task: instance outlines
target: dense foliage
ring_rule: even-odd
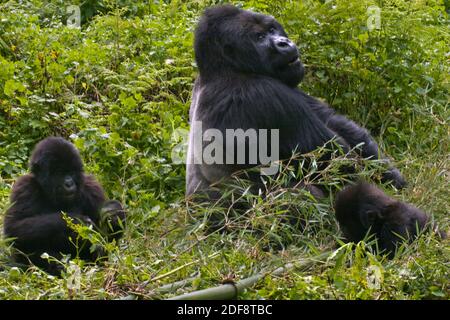
[[[305,195],[297,197],[274,197],[266,202],[251,198],[254,208],[251,214],[233,222],[238,226],[227,233],[206,234],[202,218],[216,208],[201,208],[193,216],[184,203],[184,166],[172,163],[171,152],[178,142],[173,135],[188,127],[188,112],[191,90],[196,74],[192,45],[195,24],[204,7],[222,1],[72,0],[73,5],[81,4],[81,29],[66,26],[71,14],[64,0],[12,0],[0,2],[0,213],[5,211],[14,179],[26,172],[28,158],[35,143],[48,135],[60,135],[73,141],[80,150],[90,172],[98,176],[110,197],[123,201],[129,210],[130,222],[124,239],[116,245],[109,245],[110,261],[99,267],[76,262],[82,269],[81,286],[73,289],[65,277],[56,279],[36,269],[22,271],[8,263],[9,243],[0,242],[0,299],[117,298],[130,295],[147,298],[156,298],[154,289],[164,284],[190,277],[197,279],[177,294],[218,284],[225,279],[241,279],[267,268],[272,268],[340,246],[339,232],[331,210],[332,197],[319,203]],[[250,0],[233,3],[276,16],[300,49],[308,71],[301,89],[329,102],[333,107],[369,129],[384,151],[392,157],[409,182],[409,187],[400,193],[386,187],[387,192],[430,212],[445,230],[449,225],[449,141],[448,122],[450,63],[448,1],[354,0],[319,1]],[[242,298],[360,298],[364,299],[449,298],[449,241],[441,242],[431,235],[424,235],[391,261],[365,247],[364,243],[340,247],[325,263],[300,272],[294,270],[281,277],[267,277]],[[277,218],[283,202],[298,205],[311,223],[303,231],[292,230]],[[266,251],[260,234],[271,238],[293,237],[292,245],[282,252]],[[368,30],[368,6],[381,7],[379,28]],[[333,184],[340,177],[325,175],[323,183]],[[364,174],[373,175],[376,170],[368,165]],[[247,232],[249,224],[258,232]]]

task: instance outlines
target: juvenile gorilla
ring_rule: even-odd
[[[335,111],[325,104],[301,91],[296,87],[303,78],[304,70],[297,47],[288,38],[282,26],[273,17],[239,9],[230,5],[211,7],[206,10],[198,25],[195,36],[195,53],[199,74],[194,86],[190,115],[191,127],[187,169],[186,192],[188,196],[197,193],[210,190],[210,186],[238,171],[263,164],[259,158],[257,163],[250,163],[247,158],[244,163],[206,163],[202,157],[208,142],[203,141],[197,149],[193,143],[195,132],[204,132],[209,129],[217,129],[225,138],[227,129],[257,129],[279,129],[279,159],[289,159],[293,152],[306,153],[325,145],[334,138],[346,151],[362,143],[361,156],[377,159],[380,154],[378,147],[367,131],[343,116],[335,114]],[[390,167],[383,177],[383,181],[392,181],[397,188],[405,186],[405,181],[397,169]],[[234,140],[225,142],[221,151],[225,159],[226,145],[234,146],[234,150],[241,148],[245,149],[248,156],[249,140],[242,141]],[[257,175],[250,178],[255,184],[259,183],[261,176]]]
[[[104,251],[100,248],[93,249],[91,243],[86,242],[75,245],[77,236],[73,230],[68,227],[66,222],[63,218],[62,213],[66,213],[74,222],[99,228],[102,208],[104,206],[104,224],[108,239],[119,238],[122,233],[125,220],[125,212],[118,201],[106,201],[103,189],[93,176],[83,174],[83,164],[78,151],[71,143],[61,138],[51,137],[40,142],[35,148],[31,157],[30,164],[31,173],[19,178],[13,188],[11,198],[11,207],[7,210],[4,222],[4,234],[6,238],[14,238],[13,246],[21,252],[14,255],[16,262],[25,263],[30,262],[55,275],[60,272],[59,266],[41,258],[42,253],[46,252],[50,255],[58,258],[63,254],[69,254],[73,257],[78,254],[80,258],[94,262]]]
[[[418,233],[429,226],[429,218],[424,212],[413,206],[396,200],[391,198],[378,188],[365,182],[361,182],[355,185],[348,186],[340,192],[337,195],[334,207],[337,219],[346,239],[351,242],[358,242],[364,239],[366,235],[374,235],[378,244],[379,250],[385,250],[392,258],[399,243],[413,240]],[[436,229],[437,232],[443,239],[446,235]]]

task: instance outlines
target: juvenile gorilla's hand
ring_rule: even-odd
[[[109,240],[121,238],[125,226],[126,218],[126,212],[123,207],[121,203],[115,200],[108,200],[103,206],[101,213],[101,223],[100,223],[102,231],[105,233]]]
[[[69,214],[69,217],[73,219],[74,223],[79,223],[88,226],[93,226],[95,225],[91,218],[88,216],[80,214]]]
[[[81,242],[79,238],[79,251],[78,253],[81,258],[88,261],[96,261],[103,258],[107,256],[107,253],[105,249],[101,244],[97,243],[92,243],[88,240],[84,238]],[[89,216],[81,214],[72,214],[74,213],[68,215],[72,218],[74,223],[77,224],[89,227],[93,227],[94,229],[98,231],[97,226]],[[78,237],[77,233],[75,230],[71,233],[73,237]]]
[[[407,182],[403,177],[400,172],[397,168],[391,167],[382,175],[382,179],[380,180],[384,183],[389,182],[396,188],[400,190],[404,188],[407,186]]]

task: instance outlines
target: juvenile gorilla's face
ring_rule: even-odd
[[[62,163],[56,158],[50,158],[44,159],[43,165],[38,172],[37,178],[44,190],[46,190],[52,200],[56,203],[63,203],[67,204],[73,202],[77,197],[82,181],[81,168],[66,163]]]
[[[72,204],[76,200],[83,182],[83,165],[79,153],[72,144],[60,138],[49,138],[38,144],[33,154],[31,161],[31,170],[49,201],[58,206],[66,206]]]

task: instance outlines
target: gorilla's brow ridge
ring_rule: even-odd
[[[265,15],[256,14],[252,12],[245,12],[240,15],[239,16],[238,20],[240,20],[240,23],[242,27],[243,25],[243,29],[249,32],[262,32],[266,31],[268,27],[275,24],[275,20],[273,17],[263,16]]]

